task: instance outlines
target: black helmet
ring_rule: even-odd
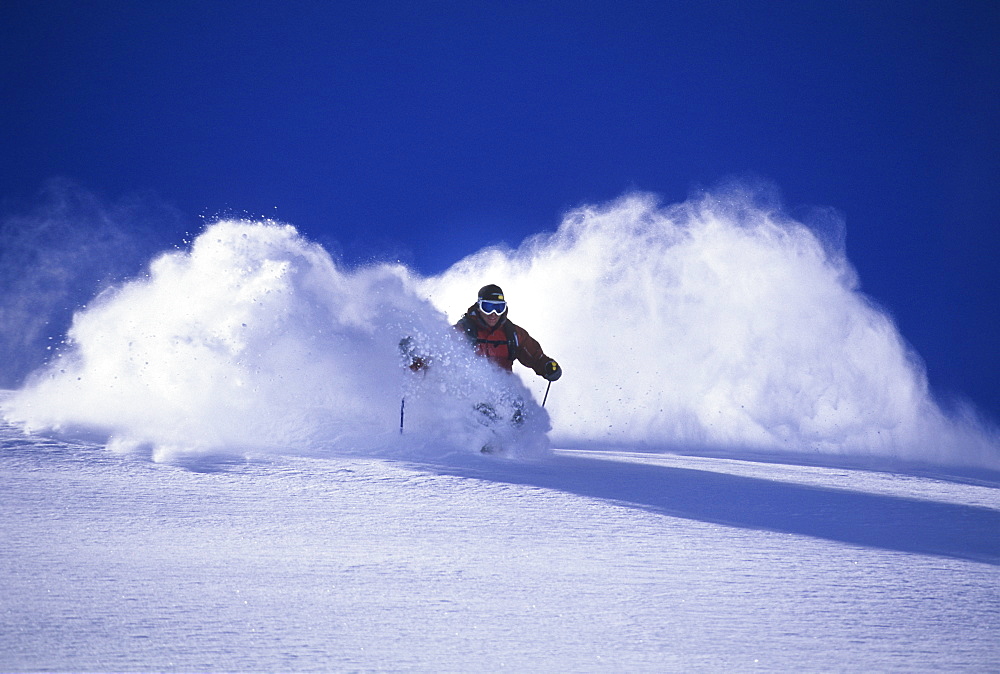
[[[502,289],[498,286],[494,284],[490,284],[481,288],[478,293],[478,300],[499,301],[505,301],[504,295]]]
[[[505,314],[507,310],[507,306],[502,289],[498,285],[491,284],[485,286],[479,290],[477,304],[479,312],[484,317],[490,314],[501,316]]]

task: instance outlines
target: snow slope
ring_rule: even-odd
[[[1000,494],[998,482],[975,483],[850,469],[760,463],[717,458],[610,452],[557,451],[548,461],[525,463],[482,457],[436,464],[355,457],[273,457],[204,461],[184,468],[109,454],[98,445],[31,438],[4,426],[0,459],[1,546],[0,551],[0,668],[4,671],[342,671],[375,670],[464,671],[677,671],[704,670],[994,671],[1000,668]]]
[[[527,241],[517,250],[486,250],[435,278],[419,278],[399,264],[345,269],[288,224],[223,220],[206,228],[190,247],[155,258],[147,274],[104,292],[77,313],[64,342],[20,390],[0,395],[0,635],[0,670],[198,671],[413,670],[430,671],[945,670],[999,671],[1000,437],[995,427],[961,405],[941,406],[928,387],[922,367],[888,316],[863,295],[837,241],[745,196],[709,196],[666,208],[641,195],[569,214],[556,233]],[[514,320],[528,328],[566,371],[542,408],[540,379],[509,376],[476,357],[450,324],[488,281],[505,287]],[[432,365],[416,375],[406,368],[398,345],[408,336]],[[484,425],[473,407],[485,401],[503,412],[496,426]],[[500,436],[504,455],[481,455],[478,448]],[[506,423],[515,408],[524,412],[524,424]]]

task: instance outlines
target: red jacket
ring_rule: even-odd
[[[482,319],[477,310],[477,305],[473,305],[461,319],[455,324],[455,328],[466,334],[474,345],[477,353],[486,357],[505,370],[512,371],[514,360],[531,369],[540,376],[544,376],[544,365],[551,359],[545,355],[539,343],[529,335],[527,331],[509,321],[506,314],[502,315],[495,327],[491,328]]]

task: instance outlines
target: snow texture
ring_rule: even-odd
[[[547,461],[529,463],[477,457],[475,462],[414,463],[372,458],[275,456],[224,462],[203,457],[183,468],[109,454],[96,445],[27,438],[7,427],[0,432],[0,504],[4,545],[0,547],[0,668],[4,671],[651,671],[996,671],[1000,664],[996,635],[1000,625],[1000,483],[947,480],[926,476],[626,452],[555,452]]]
[[[422,278],[399,264],[344,268],[288,224],[226,220],[208,226],[190,247],[155,258],[147,274],[109,289],[77,312],[61,349],[21,389],[0,395],[0,533],[0,670],[113,671],[673,671],[708,670],[995,671],[1000,669],[1000,454],[997,431],[970,410],[942,409],[929,391],[922,367],[886,314],[863,295],[837,239],[790,219],[750,195],[714,194],[664,209],[644,194],[570,213],[557,231],[510,249],[483,250],[435,278]],[[504,286],[514,320],[528,329],[566,372],[541,407],[545,382],[522,369],[511,376],[478,357],[451,324],[490,281]],[[404,338],[429,366],[413,373],[399,344]]]

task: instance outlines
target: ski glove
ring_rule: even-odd
[[[404,359],[404,363],[411,371],[416,372],[426,367],[428,363],[426,358],[418,354],[416,346],[412,337],[408,336],[402,339],[399,343],[400,352]]]
[[[562,374],[562,369],[555,360],[551,359],[544,364],[542,376],[548,381],[553,382],[559,379]]]

